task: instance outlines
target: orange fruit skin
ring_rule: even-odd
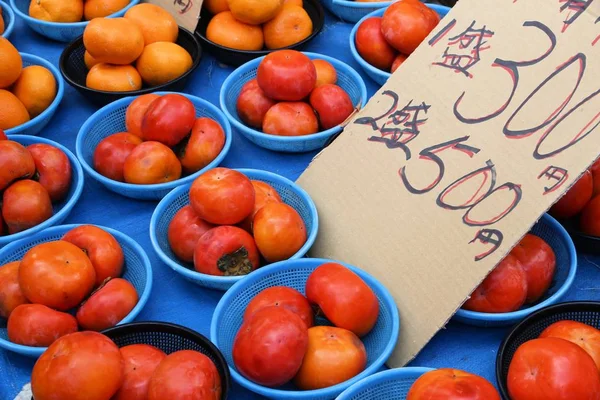
[[[290,4],[296,5],[300,7],[303,7],[303,0],[283,0],[283,2],[284,6]],[[381,0],[376,0],[379,1]]]
[[[203,3],[203,7],[207,9],[211,14],[215,15],[222,12],[227,11],[229,11],[229,6],[227,0],[205,0]]]
[[[283,0],[227,0],[229,8],[236,19],[247,24],[258,25],[265,23],[275,17],[281,9],[283,5]]]
[[[163,84],[173,80],[181,76],[192,67],[193,61],[189,53],[182,47],[174,43],[168,42],[157,42],[146,46],[142,54],[138,59],[136,63],[136,67],[142,78],[145,83],[151,86],[155,86]]]
[[[4,33],[5,29],[5,24],[4,20],[2,16],[2,8],[0,5],[0,35]]]
[[[130,20],[125,18],[96,18],[88,23],[83,35],[84,46],[91,56],[105,63],[120,65],[132,64],[141,54],[144,49],[144,38],[142,32],[137,25]]]
[[[83,0],[32,0],[29,9],[29,13],[30,17],[41,20],[50,22],[67,23],[79,22],[82,20],[84,8],[84,4]]]
[[[34,118],[46,110],[55,99],[57,91],[57,83],[55,78],[49,70],[41,66],[34,65],[24,68],[20,76],[15,83],[12,89],[13,94],[21,101],[28,111],[30,118]]]
[[[142,32],[146,46],[152,43],[159,42],[176,42],[179,32],[179,27],[174,17],[166,10],[156,5],[148,3],[135,5],[125,13],[124,17],[137,25]]]
[[[313,27],[312,21],[309,15],[303,8],[293,4],[287,4],[282,9],[274,18],[263,25],[263,29],[265,44],[268,49],[278,49],[293,45],[307,38],[312,33]]]
[[[237,20],[229,10],[215,15],[208,24],[206,34],[207,39],[222,46],[238,50],[254,51],[263,49],[264,41],[263,31],[261,27],[243,23]]]
[[[130,2],[130,0],[85,0],[84,5],[84,20],[91,20],[95,18],[99,18],[106,17],[115,13],[121,10],[127,6]]]
[[[16,96],[7,90],[0,89],[0,129],[5,130],[13,128],[22,124],[30,120],[30,117],[26,108]]]
[[[130,65],[115,65],[102,63],[94,66],[88,73],[86,80],[86,86],[91,89],[114,92],[117,91],[133,91],[141,89],[142,85],[142,80],[140,75],[136,69]]]
[[[84,62],[88,70],[89,70],[95,65],[100,63],[101,62],[93,57],[93,55],[92,57],[88,51],[85,51],[84,56]]]
[[[316,59],[312,60],[317,72],[317,80],[315,86],[316,88],[325,84],[337,84],[337,72],[332,64],[324,60],[320,59]]]
[[[0,88],[5,88],[13,84],[18,78],[22,70],[22,59],[17,49],[7,39],[0,37],[0,60],[2,60],[0,63]]]
[[[151,93],[149,93],[138,97],[130,103],[126,111],[126,128],[127,132],[140,138],[144,138],[141,131],[141,126],[143,118],[151,103],[161,96]]]

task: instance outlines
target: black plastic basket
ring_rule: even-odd
[[[205,355],[211,359],[215,365],[219,373],[221,380],[222,391],[221,400],[227,399],[231,384],[231,379],[229,370],[226,362],[222,354],[214,344],[208,339],[202,335],[185,327],[173,324],[161,322],[134,322],[113,327],[101,332],[112,340],[119,348],[130,345],[137,344],[144,344],[151,345],[161,350],[167,354],[182,350],[192,350],[197,351]]]
[[[97,105],[102,106],[110,103],[124,97],[132,96],[136,96],[157,91],[171,91],[182,92],[188,79],[191,74],[198,66],[200,62],[202,54],[202,48],[199,42],[191,32],[185,29],[180,27],[178,38],[176,43],[182,47],[191,55],[193,62],[192,66],[188,71],[178,78],[161,85],[151,87],[145,86],[141,89],[136,91],[118,92],[103,91],[91,89],[86,86],[87,69],[84,60],[85,48],[83,42],[83,35],[76,39],[67,46],[62,53],[60,58],[59,65],[61,73],[66,82],[75,88],[87,99]]]
[[[502,343],[499,349],[496,361],[496,376],[502,397],[506,400],[511,400],[508,393],[507,380],[508,370],[513,357],[519,346],[530,340],[538,338],[545,329],[554,323],[564,320],[571,320],[587,324],[596,328],[600,329],[600,302],[565,302],[544,308],[532,314],[514,327]]]
[[[439,0],[435,1],[427,1],[433,3],[438,3],[445,6],[452,7],[456,4],[457,0]]]
[[[582,232],[579,228],[579,216],[578,216],[565,220],[559,220],[566,230],[571,237],[578,251],[594,254],[600,254],[600,237],[588,235]]]
[[[269,50],[249,51],[237,50],[219,45],[211,41],[206,38],[206,30],[212,16],[207,10],[203,9],[199,23],[196,29],[196,34],[202,44],[220,63],[235,67],[240,66],[256,58],[264,56],[274,51],[278,50],[287,49],[302,50],[312,39],[318,35],[323,28],[325,19],[325,12],[319,0],[303,0],[303,7],[311,19],[313,24],[313,30],[310,36],[303,40],[293,45],[280,49]]]

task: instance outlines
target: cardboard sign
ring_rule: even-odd
[[[484,278],[553,203],[557,201],[599,155],[600,144],[600,0],[499,0],[493,1],[461,0],[423,43],[353,119],[339,138],[316,157],[297,182],[314,198],[320,215],[320,232],[310,256],[338,259],[358,266],[377,277],[393,293],[401,314],[400,340],[388,365],[400,368],[416,356],[438,330],[442,328]]]
[[[177,21],[178,25],[188,30],[193,33],[197,26],[200,16],[203,0],[146,0],[145,2],[158,5],[170,12]]]

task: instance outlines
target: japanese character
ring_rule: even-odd
[[[594,0],[559,0],[560,5],[561,3],[560,12],[562,13],[566,11],[568,13],[564,21],[562,32],[565,32],[568,27],[577,20],[579,16],[583,14]]]
[[[486,39],[491,38],[494,34],[492,30],[487,29],[485,25],[481,28],[475,28],[476,21],[473,21],[469,27],[461,33],[448,39],[448,46],[442,55],[443,61],[432,64],[445,67],[455,70],[457,73],[461,73],[472,79],[472,75],[468,70],[477,64],[481,60],[480,53],[490,48]],[[449,27],[445,27],[441,32],[447,32]],[[455,24],[454,20],[451,24]]]
[[[566,181],[569,176],[568,171],[564,168],[553,166],[548,166],[545,170],[540,173],[537,178],[538,180],[544,178],[549,181],[554,180],[555,182],[550,186],[544,187],[544,191],[543,195],[546,195],[558,189]]]
[[[492,229],[485,228],[480,230],[479,230],[473,240],[468,243],[470,244],[479,242],[478,243],[486,245],[490,244],[491,245],[488,250],[479,254],[475,256],[474,261],[480,261],[495,252],[501,245],[503,241],[503,234],[500,230]]]
[[[413,104],[412,100],[402,108],[398,109],[399,98],[396,93],[388,90],[382,93],[393,99],[391,107],[379,117],[365,117],[359,118],[354,121],[355,124],[370,126],[373,130],[379,132],[381,136],[372,136],[368,138],[369,141],[385,143],[389,149],[398,148],[403,149],[407,156],[407,160],[410,159],[410,151],[406,145],[408,143],[418,136],[420,132],[420,126],[426,122],[428,118],[423,118],[422,113],[426,114],[431,106],[423,102],[419,104]],[[381,124],[382,120],[386,121]]]

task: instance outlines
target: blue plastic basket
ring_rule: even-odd
[[[378,9],[365,16],[356,23],[351,32],[349,37],[350,47],[352,55],[356,61],[361,67],[367,75],[377,83],[383,86],[387,81],[391,75],[391,72],[382,70],[373,66],[361,57],[356,48],[355,41],[357,31],[360,25],[367,19],[373,17],[382,17],[387,8],[387,7]],[[451,9],[449,7],[435,4],[426,4],[427,7],[437,12],[443,19]],[[363,3],[366,4],[374,4],[372,3]]]
[[[150,238],[155,251],[163,262],[190,282],[208,288],[225,291],[237,282],[245,278],[247,276],[239,276],[231,277],[207,275],[195,271],[193,265],[188,265],[177,258],[171,249],[168,240],[168,227],[173,217],[180,209],[189,204],[189,191],[191,184],[177,188],[163,198],[156,208],[151,218],[150,227]],[[305,223],[307,234],[307,240],[303,247],[294,255],[292,259],[303,257],[314,243],[318,232],[318,214],[314,203],[305,191],[293,182],[279,175],[265,171],[249,169],[237,169],[251,179],[266,182],[275,188],[284,202],[293,207],[300,215]]]
[[[15,13],[26,22],[31,29],[39,34],[51,39],[62,42],[69,42],[82,35],[89,21],[85,21],[72,23],[61,23],[44,21],[33,18],[29,16],[29,7],[32,0],[10,0],[10,3]],[[107,17],[109,18],[122,17],[128,9],[139,3],[141,0],[130,0],[130,4],[123,9]]]
[[[54,77],[56,81],[57,92],[54,101],[41,114],[23,124],[5,131],[6,135],[37,135],[47,126],[57,110],[64,96],[64,81],[58,69],[52,64],[43,58],[27,53],[20,53],[24,68],[29,66],[36,65],[44,67],[50,71]]]
[[[324,147],[330,138],[343,130],[340,126],[310,135],[300,136],[281,136],[266,134],[245,125],[239,118],[236,105],[239,94],[244,84],[256,77],[257,68],[264,57],[260,57],[246,63],[232,72],[223,83],[220,94],[220,102],[221,108],[234,127],[249,140],[260,147],[282,152],[307,152]],[[365,84],[361,76],[353,69],[346,64],[336,59],[317,53],[302,52],[312,59],[320,59],[325,60],[332,64],[336,70],[338,79],[337,84],[347,92],[354,105],[359,105],[361,109],[367,102],[367,93]]]
[[[337,397],[336,400],[405,400],[409,390],[417,379],[425,373],[434,370],[430,368],[414,367],[393,369],[377,373],[354,384]]]
[[[95,171],[93,167],[93,155],[98,144],[105,138],[113,134],[126,131],[125,118],[127,107],[137,97],[133,96],[120,99],[103,107],[91,116],[81,127],[76,140],[76,153],[86,173],[110,190],[124,196],[141,200],[159,200],[176,187],[184,184],[191,183],[194,179],[205,171],[219,165],[230,149],[232,140],[231,127],[227,119],[219,109],[207,101],[185,93],[178,93],[190,99],[196,108],[196,116],[212,118],[221,125],[226,137],[224,146],[220,154],[205,168],[195,173],[171,182],[158,184],[142,185],[119,182],[108,178]],[[168,94],[174,92],[155,92],[160,95]]]
[[[540,309],[556,303],[562,299],[571,287],[577,271],[577,254],[572,240],[563,226],[548,214],[544,214],[540,220],[535,224],[530,232],[546,241],[552,248],[556,257],[556,272],[550,288],[542,299],[533,305],[527,305],[518,311],[507,313],[483,313],[460,309],[452,319],[466,324],[483,327],[510,326],[522,320],[532,313]]]
[[[1,36],[5,38],[8,38],[12,32],[14,28],[15,22],[15,15],[11,7],[6,3],[0,0],[0,7],[2,10],[2,16],[4,23],[4,31]]]
[[[145,305],[151,293],[153,273],[150,262],[143,248],[136,242],[128,236],[116,230],[97,225],[101,228],[113,235],[120,244],[123,250],[125,258],[125,263],[122,278],[132,283],[138,293],[139,301],[132,311],[122,320],[117,325],[121,325],[133,321]],[[14,242],[0,250],[0,267],[10,262],[21,260],[27,251],[36,245],[46,242],[59,240],[68,232],[82,224],[72,224],[53,227],[21,240]],[[48,348],[17,345],[8,340],[6,325],[5,321],[0,324],[0,348],[31,357],[38,357]]]
[[[232,349],[235,338],[243,320],[243,315],[249,302],[264,289],[274,286],[288,286],[305,294],[305,285],[309,275],[319,266],[332,260],[323,259],[301,258],[276,263],[256,271],[234,285],[220,300],[213,315],[210,334],[211,340],[222,352],[229,366],[233,379],[245,388],[268,398],[275,399],[330,400],[355,383],[377,372],[384,364],[392,353],[398,339],[400,324],[399,312],[392,296],[382,284],[370,275],[358,268],[342,263],[362,278],[371,288],[378,298],[380,309],[378,321],[372,331],[361,339],[367,351],[367,367],[362,373],[347,381],[331,387],[317,390],[299,391],[290,384],[274,389],[255,384],[238,373],[233,362]]]
[[[370,2],[361,2],[350,0],[321,0],[324,7],[330,12],[342,21],[350,23],[350,22],[354,23],[358,21],[366,15],[382,8],[386,8],[393,3],[392,1]]]
[[[54,213],[51,218],[34,227],[21,232],[10,235],[0,236],[0,247],[28,237],[47,228],[62,223],[68,216],[81,196],[84,184],[84,175],[83,170],[79,162],[73,153],[65,147],[53,141],[35,136],[15,135],[9,135],[8,139],[19,143],[26,146],[38,143],[48,144],[57,148],[64,152],[69,159],[72,169],[71,185],[68,193],[64,200],[58,203],[53,204],[53,209]]]

